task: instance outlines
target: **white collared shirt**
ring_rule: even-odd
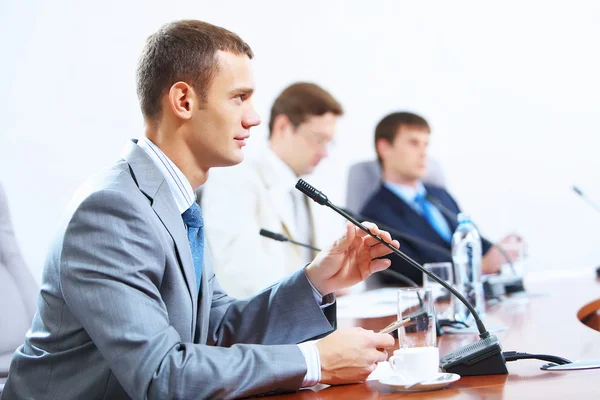
[[[307,244],[312,244],[312,224],[306,196],[295,188],[298,177],[291,167],[281,160],[268,145],[264,153],[264,155],[274,176],[278,186],[280,186],[282,191],[289,192],[289,196],[286,197],[287,201],[286,207],[291,210],[294,217],[294,240]],[[310,263],[314,258],[314,254],[312,250],[303,247],[300,250],[302,257],[304,263]]]
[[[189,181],[177,166],[166,156],[162,150],[146,137],[142,137],[137,143],[140,148],[152,159],[163,175],[171,191],[179,211],[182,214],[197,200],[193,189]],[[302,386],[307,387],[316,385],[321,380],[321,370],[319,353],[314,342],[305,342],[298,345],[305,359],[307,370]],[[320,305],[323,300],[319,293],[309,280],[314,291],[316,299]],[[283,163],[274,153],[272,154],[282,163]],[[332,297],[327,296],[329,300]],[[285,165],[290,171],[292,170]]]
[[[137,143],[148,156],[150,156],[163,175],[172,193],[180,214],[183,214],[196,200],[196,196],[192,187],[188,180],[178,167],[166,156],[162,150],[146,137],[142,137]]]

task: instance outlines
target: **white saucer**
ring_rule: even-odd
[[[438,390],[443,388],[460,379],[460,375],[451,373],[448,378],[442,381],[436,381],[435,379],[446,373],[439,373],[429,381],[418,384],[408,389],[404,388],[412,382],[407,382],[394,375],[391,375],[385,378],[379,379],[379,383],[389,386],[395,390],[401,392],[416,392]]]

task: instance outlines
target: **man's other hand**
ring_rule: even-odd
[[[315,343],[319,352],[321,366],[321,383],[328,384],[337,384],[360,383],[365,382],[367,378],[375,369],[378,362],[386,361],[388,357],[386,349],[394,346],[394,340],[391,335],[378,333],[360,328],[340,329]]]

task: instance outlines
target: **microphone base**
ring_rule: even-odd
[[[473,376],[503,374],[508,374],[506,364],[498,338],[494,335],[490,335],[488,338],[479,340],[478,342],[464,346],[447,354],[440,359],[440,367],[447,372],[451,373],[455,373],[461,376]]]
[[[502,297],[502,295],[523,292],[525,291],[524,283],[522,277],[512,276],[499,276],[489,275],[483,282],[484,292],[486,299]]]
[[[483,286],[485,299],[496,299],[506,294],[506,290],[504,282],[495,282],[492,280],[487,280],[483,282]]]
[[[524,284],[522,278],[515,278],[514,280],[506,283],[505,286],[505,290],[507,294],[517,293],[526,291],[525,290]]]

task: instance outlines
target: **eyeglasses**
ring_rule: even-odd
[[[324,135],[309,131],[305,131],[301,133],[300,132],[299,136],[303,137],[309,144],[315,147],[320,148],[324,148],[329,150],[333,148],[335,145],[334,139],[329,137],[324,136]]]

